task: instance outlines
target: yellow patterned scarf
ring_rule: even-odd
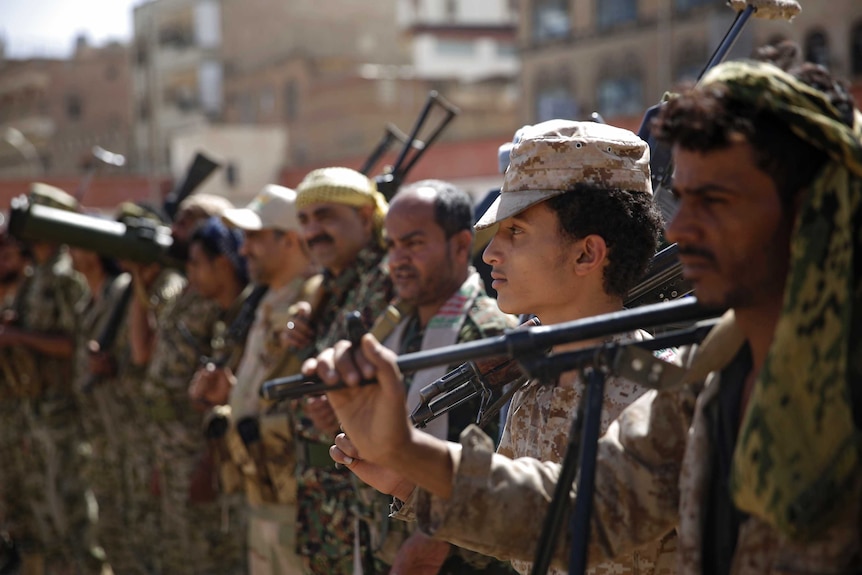
[[[860,473],[860,433],[854,422],[851,390],[862,387],[862,158],[862,117],[857,110],[854,129],[840,122],[838,112],[821,93],[771,65],[751,62],[731,62],[715,68],[703,79],[702,86],[725,85],[731,98],[770,112],[786,122],[796,135],[827,154],[830,160],[812,185],[798,214],[791,243],[791,261],[781,317],[762,373],[754,387],[735,450],[731,478],[731,493],[738,508],[763,519],[791,538],[807,538],[828,522],[830,514],[840,504],[855,474]]]

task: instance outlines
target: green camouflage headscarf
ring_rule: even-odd
[[[840,115],[823,94],[768,63],[732,62],[715,68],[703,79],[702,86],[725,85],[730,97],[778,116],[801,139],[826,153],[830,160],[805,195],[797,217],[791,243],[791,260],[781,316],[762,372],[754,387],[735,450],[731,478],[731,492],[738,508],[763,519],[791,538],[805,538],[827,523],[831,512],[840,504],[860,466],[860,435],[854,424],[850,389],[862,385],[862,194],[862,117],[857,110],[854,129],[840,122]]]

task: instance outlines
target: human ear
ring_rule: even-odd
[[[603,268],[608,256],[608,249],[605,240],[600,235],[592,234],[581,239],[576,242],[579,246],[577,256],[575,260],[575,272],[579,275],[586,275],[593,272],[597,269]]]

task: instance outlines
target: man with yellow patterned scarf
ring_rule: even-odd
[[[732,308],[699,348],[690,353],[683,386],[645,394],[622,413],[599,442],[589,557],[591,564],[612,558],[677,526],[679,534],[679,572],[720,574],[855,573],[862,569],[860,435],[862,370],[862,117],[847,94],[823,69],[809,64],[788,73],[770,64],[734,61],[714,68],[697,87],[669,101],[658,120],[657,134],[673,145],[675,168],[674,191],[681,204],[667,231],[667,238],[678,243],[683,270],[702,302]],[[411,502],[422,528],[435,536],[497,557],[532,558],[560,465],[524,458],[513,461],[493,452],[493,443],[474,428],[464,432],[460,446],[439,441],[406,427],[395,360],[371,338],[364,339],[361,354],[353,354],[365,378],[375,376],[381,384],[328,394],[350,441],[339,440],[333,455],[356,473],[402,499],[408,497],[413,483],[422,487]],[[321,357],[316,371],[329,383],[342,379],[355,386],[359,374],[344,345]],[[569,554],[568,544],[557,545],[555,565],[564,566]]]
[[[346,316],[353,311],[360,312],[366,328],[371,328],[374,321],[386,308],[392,297],[392,285],[383,260],[385,253],[382,236],[387,203],[372,181],[360,173],[342,166],[312,170],[297,187],[296,207],[302,232],[313,260],[322,268],[323,276],[320,292],[313,299],[317,302],[289,320],[285,343],[304,359],[347,337]],[[312,573],[325,575],[353,573],[360,565],[368,575],[375,570],[367,525],[358,519],[356,494],[348,470],[336,470],[327,452],[334,434],[338,432],[338,423],[325,397],[311,399],[299,406],[295,415],[297,456],[298,547]],[[354,546],[354,532],[359,532],[360,545]]]

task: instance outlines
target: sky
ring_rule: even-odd
[[[129,41],[132,34],[132,7],[146,0],[0,0],[0,37],[5,42],[7,57],[17,58],[30,57],[66,57],[71,55],[76,37],[83,32],[92,45],[101,45],[111,40]]]

